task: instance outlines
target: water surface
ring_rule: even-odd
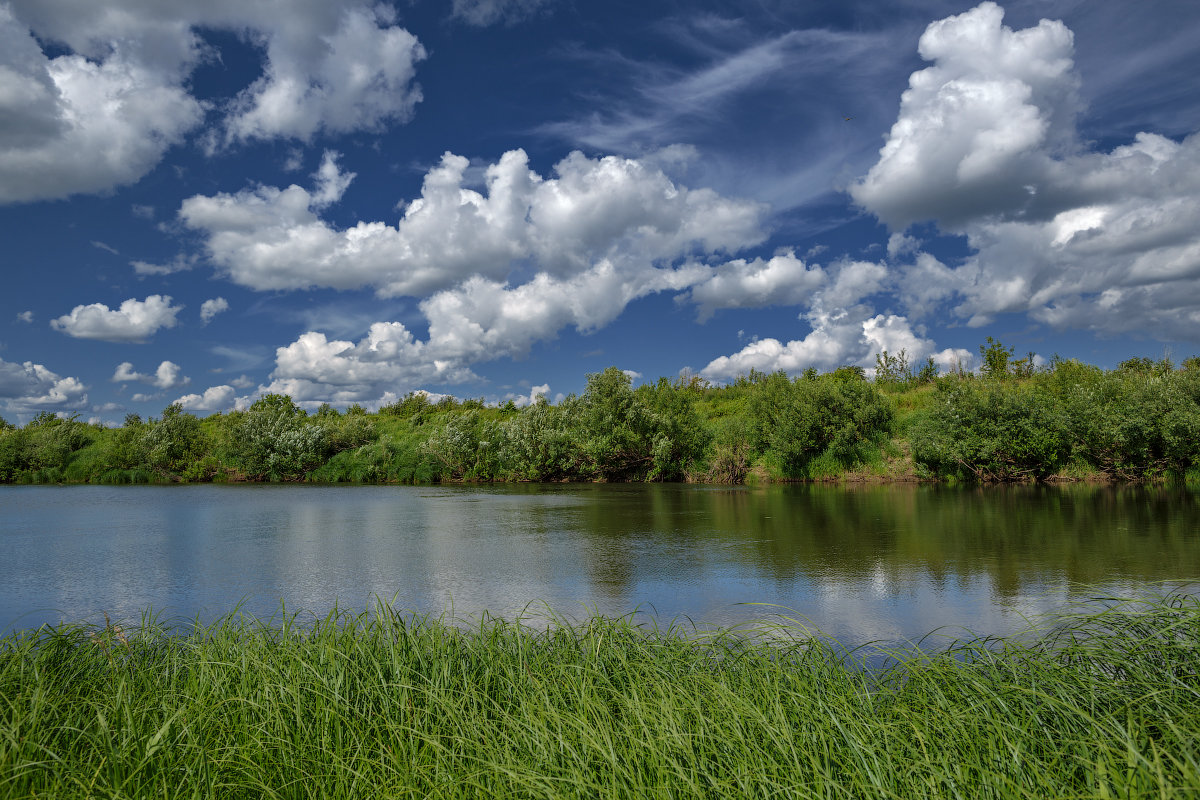
[[[789,610],[846,643],[909,641],[939,628],[948,635],[1008,633],[1023,626],[1025,617],[1058,607],[1071,598],[1105,593],[1136,595],[1160,590],[1163,582],[1200,578],[1200,506],[1195,495],[1182,490],[1130,487],[1022,487],[967,489],[921,486],[731,488],[641,484],[474,487],[314,486],[0,487],[0,628],[7,630],[69,620],[136,619],[149,607],[169,618],[213,620],[236,607],[265,618],[285,609],[323,614],[334,606],[362,610],[379,596],[404,609],[474,618],[485,611],[508,618],[546,606],[569,616],[642,612],[663,621],[682,616],[698,623],[730,625]]]

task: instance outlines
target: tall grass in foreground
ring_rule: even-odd
[[[469,630],[435,619],[402,616],[386,606],[369,615],[336,614],[302,627],[294,617],[271,626],[236,616],[179,636],[146,622],[137,629],[70,627],[7,636],[0,644],[0,795],[7,797],[914,797],[1195,797],[1200,781],[1200,608],[1192,598],[1174,598],[1088,611],[1044,632],[1038,642],[980,640],[936,654],[899,654],[883,671],[860,670],[851,655],[785,624],[757,633],[643,629],[622,618],[555,624],[544,630],[489,618]]]

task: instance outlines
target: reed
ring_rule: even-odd
[[[862,667],[878,650],[846,652],[786,619],[752,629],[710,631],[637,624],[630,618],[483,620],[471,626],[401,613],[385,604],[362,615],[337,611],[318,621],[290,615],[263,623],[235,613],[213,625],[167,628],[148,618],[137,625],[65,626],[11,634],[0,641],[0,797],[829,797],[833,798],[1192,797],[1200,781],[1200,610],[1195,600],[1177,596],[1151,602],[1107,602],[1080,611],[1031,636],[959,642],[938,652],[889,652],[882,668]]]

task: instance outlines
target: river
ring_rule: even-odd
[[[149,609],[168,622],[211,621],[235,608],[265,619],[283,610],[323,615],[334,607],[361,611],[380,598],[402,609],[476,620],[483,612],[544,625],[548,609],[568,617],[638,613],[647,621],[688,620],[699,625],[737,625],[782,614],[798,618],[847,644],[906,642],[938,630],[938,636],[1003,635],[1021,629],[1028,618],[1095,595],[1139,596],[1169,590],[1200,576],[1200,500],[1183,489],[1103,486],[957,488],[903,485],[850,487],[802,485],[751,487],[614,484],[416,487],[378,486],[201,485],[153,487],[0,487],[0,627],[7,631],[66,621],[137,620]]]

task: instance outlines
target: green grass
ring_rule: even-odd
[[[0,644],[0,797],[774,797],[899,798],[1195,797],[1200,783],[1200,609],[1192,598],[1175,597],[1078,614],[1036,639],[964,642],[938,654],[900,653],[881,671],[863,670],[850,655],[786,622],[752,631],[658,630],[606,618],[538,627],[490,619],[468,628],[381,608],[369,615],[335,614],[305,626],[290,618],[271,626],[237,616],[180,635],[146,622],[132,629],[72,626],[8,635]]]

